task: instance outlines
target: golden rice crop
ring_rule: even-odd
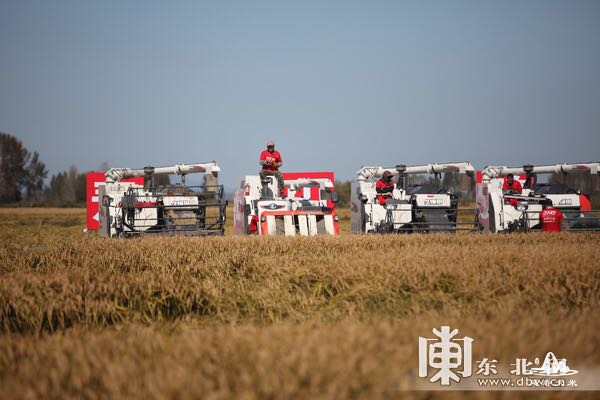
[[[97,238],[80,238],[37,248],[17,243],[7,243],[0,254],[0,269],[3,278],[0,284],[0,330],[26,332],[61,329],[77,324],[101,326],[122,322],[167,321],[185,317],[224,321],[247,321],[270,322],[282,320],[302,321],[308,318],[335,319],[349,315],[361,318],[376,315],[396,316],[417,315],[428,310],[440,311],[459,310],[465,313],[490,311],[519,312],[523,310],[597,307],[600,301],[600,272],[596,260],[599,254],[596,235],[564,235],[551,236],[432,235],[319,238],[146,238],[134,240],[113,240]]]
[[[418,355],[416,342],[419,335],[431,335],[431,328],[443,321],[460,325],[461,333],[477,338],[474,360],[490,355],[508,365],[517,355],[529,357],[546,352],[550,348],[558,354],[568,354],[571,363],[584,370],[598,364],[599,336],[588,323],[596,316],[590,313],[560,317],[560,329],[556,329],[557,319],[536,311],[530,318],[518,319],[507,316],[481,320],[451,319],[435,314],[399,319],[377,319],[364,322],[349,318],[332,323],[314,321],[297,324],[286,322],[274,324],[221,324],[201,326],[191,323],[162,326],[127,325],[99,330],[71,330],[35,338],[28,336],[0,336],[0,398],[133,398],[156,399],[174,398],[249,399],[295,399],[396,398],[401,399],[460,398],[554,398],[559,399],[594,398],[594,392],[563,393],[507,392],[486,392],[480,393],[407,391],[414,385]]]

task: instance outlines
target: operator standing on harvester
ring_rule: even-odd
[[[267,149],[261,152],[259,162],[262,167],[261,171],[259,173],[261,180],[268,176],[275,176],[277,180],[278,184],[278,188],[280,197],[283,197],[284,181],[283,174],[279,172],[279,168],[282,164],[282,160],[281,156],[279,152],[275,150],[275,144],[271,139],[267,143]]]

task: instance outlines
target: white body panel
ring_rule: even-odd
[[[392,222],[396,225],[402,225],[409,224],[412,220],[412,208],[411,204],[396,204],[383,206],[376,202],[372,202],[364,204],[364,225],[365,233],[373,232],[376,231],[380,224],[385,221],[388,216],[388,211],[390,211],[390,217]]]
[[[123,217],[121,208],[119,204],[127,192],[131,188],[137,188],[142,189],[143,185],[127,182],[116,182],[112,183],[109,182],[99,187],[99,196],[101,200],[100,211],[100,236],[114,237],[120,229],[129,229],[121,225]],[[144,208],[140,209],[136,209],[136,218],[142,218],[146,219],[152,217],[156,218],[156,209],[153,214],[147,209]],[[105,204],[108,200],[108,205]]]
[[[543,207],[537,202],[520,201],[518,205],[514,206],[510,204],[509,200],[504,198],[501,188],[503,183],[499,185],[493,183],[489,188],[489,211],[490,224],[489,229],[493,232],[498,232],[509,228],[509,225],[521,219],[526,217],[528,228],[532,228],[539,223],[539,213]],[[528,196],[530,191],[526,188],[523,192],[523,196]]]

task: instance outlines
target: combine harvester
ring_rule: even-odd
[[[442,187],[441,180],[441,173],[458,173],[474,177],[474,168],[468,161],[459,163],[429,164],[413,166],[399,165],[393,168],[375,167],[363,167],[357,172],[357,182],[352,184],[351,192],[352,232],[372,233],[453,232],[460,229],[473,231],[474,223],[461,223],[457,221],[458,211],[467,210],[458,208],[458,196]],[[390,198],[385,201],[385,205],[381,205],[377,198],[376,183],[387,171],[396,182]],[[430,174],[428,182],[411,185],[409,177],[418,174]]]
[[[259,175],[250,175],[244,176],[235,195],[234,206],[234,233],[239,234],[301,236],[324,235],[339,235],[338,218],[334,209],[339,197],[334,186],[334,174],[330,172],[310,172],[308,173],[283,173],[284,185],[283,196],[278,196],[280,192],[276,178],[270,175],[261,180]]]
[[[104,173],[88,173],[88,230],[97,229],[101,237],[129,237],[147,235],[188,235],[203,236],[224,234],[225,215],[224,186],[216,184],[220,169],[215,161],[207,163],[183,164],[166,167],[146,167],[142,169],[114,168]],[[155,179],[158,175],[179,175],[182,182],[172,185],[154,185]],[[205,184],[200,186],[188,186],[185,181],[186,175],[195,173],[205,173]]]
[[[542,209],[542,203],[547,199],[552,200],[553,206],[561,211],[565,217],[568,230],[579,231],[600,231],[600,220],[594,210],[582,208],[581,195],[577,190],[568,187],[562,183],[538,183],[538,174],[583,174],[600,175],[600,163],[589,163],[561,164],[540,166],[526,165],[522,167],[489,166],[477,174],[477,195],[478,217],[480,229],[493,232],[505,232],[528,231],[532,229],[540,229],[539,214]],[[501,189],[508,174],[513,174],[515,181],[520,181],[522,188],[521,194]]]

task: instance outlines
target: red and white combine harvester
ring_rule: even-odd
[[[88,230],[97,229],[101,237],[127,237],[147,235],[223,235],[224,231],[226,202],[224,200],[223,186],[216,183],[220,169],[214,161],[209,163],[183,164],[165,167],[146,167],[142,169],[114,168],[104,173],[88,173]],[[160,175],[180,175],[181,183],[155,186],[155,178]],[[188,186],[185,181],[186,175],[194,173],[205,173],[205,184],[198,186]]]
[[[239,234],[300,236],[323,235],[338,235],[339,231],[335,206],[338,200],[338,195],[335,191],[333,172],[307,172],[305,173],[283,173],[284,181],[283,196],[279,196],[280,191],[275,177],[269,176],[262,180],[259,175],[250,175],[244,176],[235,195],[234,206],[234,233]]]
[[[600,175],[600,163],[584,163],[545,165],[541,166],[525,165],[521,167],[489,166],[482,171],[477,173],[477,193],[476,198],[478,210],[478,220],[481,229],[493,232],[503,232],[526,231],[533,229],[540,229],[539,214],[542,210],[542,203],[548,199],[552,200],[553,206],[561,211],[565,218],[567,229],[575,231],[594,230],[600,230],[600,220],[584,195],[562,183],[544,183],[538,182],[538,174],[555,174],[564,176],[572,174],[583,174]],[[519,182],[522,189],[520,192],[503,188],[506,178],[510,174],[514,176],[514,180]]]
[[[444,173],[458,173],[474,177],[474,167],[468,162],[457,162],[459,163],[428,164],[412,166],[399,165],[390,168],[364,166],[358,172],[356,181],[351,188],[351,209],[352,231],[366,233],[454,232],[459,229],[473,230],[472,220],[467,228],[457,221],[458,205],[458,195],[443,187],[441,178]],[[376,184],[385,175],[390,177],[388,190],[383,198],[377,193]],[[424,174],[429,176],[424,179]]]

